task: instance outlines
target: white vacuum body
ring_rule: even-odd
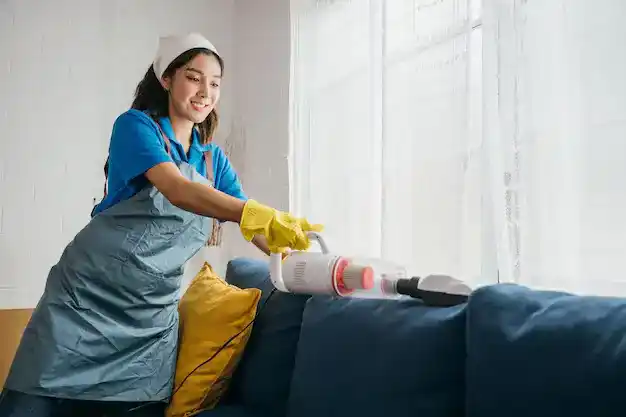
[[[424,278],[410,277],[402,266],[379,259],[340,256],[330,253],[325,241],[319,233],[311,232],[308,236],[319,244],[322,252],[293,252],[283,260],[281,254],[271,254],[270,259],[270,277],[274,286],[281,292],[314,295],[330,295],[342,297],[373,298],[419,298],[430,304],[443,306],[464,303],[471,292],[471,288],[460,281],[446,275],[430,275]]]

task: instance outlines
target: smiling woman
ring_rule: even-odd
[[[2,309],[0,312],[0,334],[2,334],[3,341],[0,345],[0,386],[2,386],[8,372],[23,331],[32,313],[32,309]]]
[[[220,98],[220,86],[224,65],[223,61],[213,46],[198,35],[191,35],[186,40],[191,48],[178,55],[179,46],[175,37],[163,38],[161,42],[162,53],[149,68],[137,87],[131,110],[118,118],[111,141],[109,158],[105,171],[108,175],[108,194],[99,206],[94,208],[94,214],[101,212],[128,195],[132,195],[148,181],[153,183],[175,204],[184,197],[177,195],[185,189],[177,186],[181,175],[175,175],[176,169],[171,162],[178,160],[189,162],[196,166],[198,172],[207,178],[214,173],[207,171],[208,166],[202,159],[210,155],[213,169],[224,167],[229,184],[213,184],[219,189],[223,185],[221,191],[241,201],[245,199],[239,180],[222,152],[210,143],[218,124],[218,116],[215,107]],[[210,213],[215,217],[225,220],[236,219],[241,205],[237,201],[229,200],[231,212]],[[149,143],[132,139],[145,127],[135,126],[138,122],[151,127],[153,140]],[[120,170],[108,164],[116,156]],[[139,173],[145,173],[144,178],[132,183]],[[146,156],[146,161],[137,161],[137,156]],[[142,149],[128,149],[133,146],[142,146]],[[136,167],[126,170],[125,165]],[[130,128],[125,130],[127,122]],[[118,175],[126,171],[126,175]]]
[[[215,51],[209,48],[193,48],[174,58],[167,68],[162,68],[158,66],[150,66],[143,79],[138,86],[132,108],[150,112],[152,117],[166,117],[172,114],[172,124],[178,124],[174,120],[183,120],[192,121],[197,124],[200,132],[200,140],[205,144],[210,142],[218,124],[218,117],[215,107],[220,98],[220,86],[225,64],[222,59]],[[174,133],[182,133],[184,126],[178,126],[178,131]]]
[[[120,115],[113,126],[105,171],[107,178],[104,198],[93,210],[91,220],[63,251],[58,263],[51,268],[44,292],[24,332],[0,399],[0,417],[14,417],[27,415],[34,417],[93,415],[125,415],[135,408],[131,415],[158,415],[171,396],[178,346],[178,297],[184,266],[208,241],[212,220],[237,222],[244,238],[266,251],[283,252],[289,249],[303,250],[309,247],[307,232],[318,228],[307,221],[249,199],[244,193],[238,177],[223,151],[211,141],[218,119],[215,107],[219,101],[223,62],[215,47],[200,34],[161,38],[155,60],[137,87],[132,108]]]

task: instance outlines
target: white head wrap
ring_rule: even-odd
[[[180,55],[185,52],[192,49],[199,48],[207,49],[219,55],[214,45],[201,35],[197,33],[192,33],[182,36],[166,36],[160,38],[157,52],[153,64],[153,68],[158,79],[161,80],[163,74],[172,61],[176,59]]]

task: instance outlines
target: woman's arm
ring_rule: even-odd
[[[118,185],[124,185],[141,175],[145,176],[170,202],[184,210],[225,221],[240,223],[245,202],[242,198],[205,185],[191,181],[182,175],[169,154],[165,150],[165,139],[160,133],[153,120],[146,114],[137,110],[129,110],[118,117],[114,123],[109,150],[110,168],[116,172]]]
[[[172,204],[182,209],[196,214],[231,222],[240,223],[245,203],[243,200],[233,197],[214,188],[200,183],[196,183],[183,176],[176,165],[170,161],[158,164],[146,171],[145,176]]]

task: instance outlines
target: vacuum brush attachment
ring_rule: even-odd
[[[423,300],[426,305],[444,307],[453,306],[466,303],[471,293],[471,288],[459,280],[445,275],[430,275],[424,278],[416,277],[398,279],[395,284],[395,291],[399,294],[408,296],[417,299]]]

